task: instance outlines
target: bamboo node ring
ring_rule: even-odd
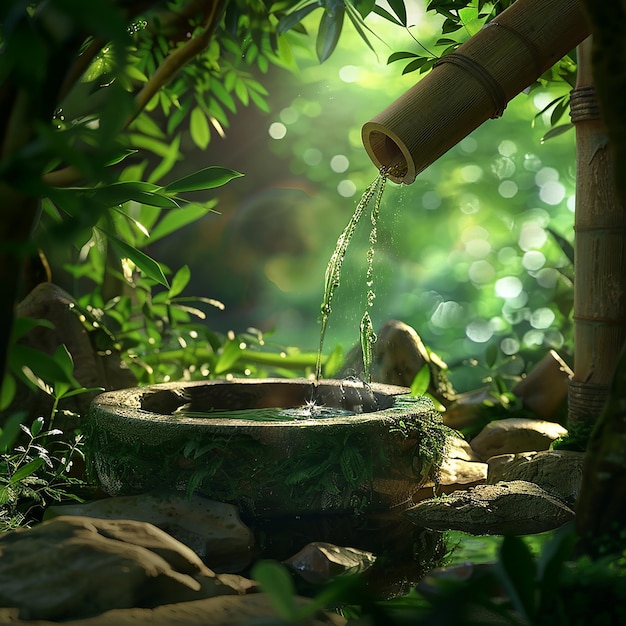
[[[626,319],[622,318],[613,318],[605,317],[587,316],[579,314],[575,314],[571,317],[573,317],[574,322],[584,324],[596,325],[601,326],[622,326],[626,323]]]
[[[586,86],[582,87],[577,87],[571,90],[570,95],[570,116],[573,123],[588,120],[597,120],[601,118],[600,108],[595,87],[593,86]]]
[[[502,28],[516,37],[522,42],[532,57],[535,67],[535,72],[538,78],[543,72],[542,56],[538,48],[532,40],[522,33],[508,25],[497,21],[492,21],[485,24],[483,28],[493,27],[493,26]]]
[[[472,75],[481,85],[490,97],[494,105],[494,111],[490,118],[496,118],[502,115],[506,106],[506,99],[505,94],[501,86],[498,82],[486,68],[473,59],[465,55],[458,53],[451,53],[438,59],[435,63],[433,67],[446,63],[450,63],[463,69]]]

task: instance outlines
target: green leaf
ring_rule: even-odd
[[[571,123],[567,123],[565,124],[559,125],[552,128],[541,138],[541,144],[548,140],[561,135],[569,130],[574,128],[574,125]]]
[[[236,339],[227,342],[222,349],[215,367],[215,373],[219,375],[228,371],[239,359],[242,354],[242,350],[240,346],[240,342]]]
[[[157,224],[151,231],[150,241],[154,242],[205,216],[205,215],[213,210],[212,208],[217,202],[213,202],[210,206],[194,204],[180,210],[168,212]]]
[[[536,586],[536,565],[531,550],[522,538],[515,536],[505,536],[500,547],[496,571],[514,607],[527,623],[534,623],[536,600],[535,596]]]
[[[564,237],[548,226],[547,228],[548,231],[556,241],[563,252],[565,254],[572,265],[574,264],[575,256],[575,250],[573,245]]]
[[[407,17],[406,8],[404,4],[404,0],[388,0],[388,3],[391,8],[400,21],[401,25],[406,26],[407,24]]]
[[[232,113],[236,113],[236,107],[235,102],[230,93],[224,88],[223,84],[215,80],[216,81],[211,80],[211,90],[212,94],[222,102]]]
[[[321,2],[317,1],[290,13],[280,19],[277,28],[278,33],[282,34],[291,29],[298,24],[310,13],[321,6]]]
[[[163,190],[167,193],[177,193],[193,191],[198,191],[220,187],[235,178],[243,176],[241,173],[219,166],[210,166],[185,177],[168,184]]]
[[[425,363],[422,367],[418,372],[412,382],[411,387],[411,396],[421,396],[425,394],[430,384],[431,376],[431,372],[428,363]]]
[[[36,349],[22,344],[16,344],[13,348],[10,354],[9,359],[11,370],[16,373],[23,373],[26,380],[48,393],[50,391],[45,383],[51,384],[58,381],[66,382],[73,385],[76,382],[73,375],[68,376],[65,369],[55,358]]]
[[[16,383],[14,378],[11,374],[7,372],[4,377],[0,389],[0,411],[6,410],[14,399],[16,391]]]
[[[192,140],[201,149],[206,149],[210,140],[210,128],[205,114],[200,107],[196,106],[192,111],[190,117],[190,124],[189,128]]]
[[[31,426],[31,433],[33,438],[37,437],[42,430],[43,428],[44,422],[44,418],[40,416],[34,420]]]
[[[106,390],[102,387],[81,387],[81,388],[70,390],[63,394],[62,398],[67,398],[87,393],[100,393]]]
[[[129,259],[147,276],[169,289],[170,286],[159,263],[141,251],[127,244],[127,243],[101,229],[106,235],[109,241],[120,257]]]
[[[324,62],[333,52],[339,39],[343,25],[345,10],[343,6],[335,6],[332,10],[326,9],[320,21],[316,43],[316,51],[320,62]]]
[[[402,59],[411,58],[419,58],[419,55],[415,53],[406,51],[398,51],[400,52],[395,52],[389,56],[387,60],[387,64],[389,64]]]
[[[374,13],[395,24],[399,26],[404,26],[397,18],[387,11],[380,6],[376,5],[373,10]]]
[[[498,346],[494,343],[490,343],[487,347],[485,351],[485,358],[486,364],[489,369],[493,368],[496,362],[498,355]]]
[[[66,381],[74,381],[74,365],[72,357],[67,348],[63,343],[56,348],[53,357],[65,374],[66,376]]]
[[[11,335],[11,341],[15,342],[20,338],[27,334],[33,328],[40,326],[51,329],[55,328],[53,323],[45,319],[39,319],[27,317],[18,317],[14,320]]]
[[[180,135],[176,135],[169,147],[166,156],[163,157],[161,163],[153,170],[148,178],[148,182],[155,183],[171,171],[176,162],[182,158],[180,150],[180,145],[181,139]]]
[[[294,600],[295,596],[295,589],[290,575],[287,569],[278,562],[266,560],[259,560],[251,570],[252,578],[258,582],[262,591],[267,595],[282,619],[294,624],[298,614]]]
[[[147,238],[149,238],[150,234],[146,227],[138,220],[132,217],[122,210],[117,207],[114,207],[113,210],[124,218],[128,221],[135,225],[138,230]],[[128,237],[132,238],[132,234],[128,231]]]
[[[13,446],[20,432],[20,426],[27,416],[27,411],[20,411],[15,413],[11,413],[4,421],[2,426],[0,429],[0,454],[5,453]]]
[[[9,481],[9,485],[13,485],[27,477],[33,474],[44,464],[44,460],[41,458],[36,458],[21,467],[10,477]]]
[[[172,283],[168,294],[169,298],[173,298],[181,293],[187,285],[191,277],[191,273],[190,269],[188,265],[183,265],[176,273],[172,280]]]
[[[364,20],[374,9],[376,3],[375,0],[354,0],[353,4],[356,9]]]
[[[235,93],[244,106],[247,106],[249,102],[249,97],[248,90],[244,81],[242,80],[238,80],[235,85]]]
[[[270,108],[265,100],[261,95],[254,91],[250,90],[249,93],[250,98],[257,108],[262,111],[266,113],[270,113]]]
[[[151,183],[136,181],[129,181],[116,183],[104,187],[96,188],[95,190],[88,192],[88,196],[93,200],[100,203],[104,206],[111,207],[120,205],[132,200],[141,204],[145,204],[162,208],[172,209],[179,208],[179,204],[174,200],[161,193],[161,188]]]
[[[415,60],[411,62],[406,65],[402,72],[403,75],[410,73],[419,69],[426,63],[430,60],[423,57]]]
[[[375,49],[369,40],[365,31],[365,29],[369,30],[372,32],[363,21],[362,17],[359,13],[350,3],[346,4],[348,12],[348,16],[358,34],[368,47],[376,54]]]
[[[138,152],[137,150],[133,150],[127,149],[120,154],[114,157],[106,163],[106,166],[110,166],[118,164],[128,157]]]

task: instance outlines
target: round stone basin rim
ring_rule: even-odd
[[[395,398],[410,393],[408,388],[398,386],[337,379],[323,379],[317,382],[306,378],[289,379],[266,378],[198,381],[184,381],[143,386],[107,392],[98,395],[92,403],[92,410],[101,411],[120,417],[149,422],[174,423],[180,426],[201,426],[256,427],[316,426],[360,423],[398,416],[398,409],[394,407]],[[302,407],[314,391],[317,404],[337,408],[351,409],[361,406],[354,415],[331,417],[311,417],[285,418],[277,421],[220,417],[220,410],[230,410],[275,408],[284,409]],[[193,417],[174,413],[185,405],[200,406],[204,404],[210,408],[195,409],[209,411],[218,407],[214,414],[206,417]]]

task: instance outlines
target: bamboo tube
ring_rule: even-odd
[[[574,374],[569,386],[568,401],[568,419],[569,423],[595,420],[602,410],[621,350],[626,340],[626,214],[618,196],[614,177],[615,155],[609,144],[606,125],[602,119],[593,81],[591,63],[591,37],[578,47],[578,67],[577,84],[571,95],[571,116],[576,128],[577,149],[575,227],[574,342],[575,347]]]
[[[389,177],[396,182],[412,183],[419,173],[490,117],[499,117],[509,101],[588,36],[589,30],[581,0],[518,0],[453,53],[441,58],[430,73],[383,111],[362,127],[362,137],[365,149],[378,169],[384,167],[390,170]]]

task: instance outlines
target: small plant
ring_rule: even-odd
[[[18,424],[26,440],[23,445],[15,445],[5,428],[0,437],[0,515],[0,531],[5,531],[21,526],[28,526],[40,517],[40,513],[47,505],[69,499],[81,501],[75,490],[84,484],[83,480],[71,476],[70,472],[75,461],[82,458],[82,435],[77,434],[71,442],[60,429],[44,430],[44,417],[39,417],[29,427],[23,424]]]

